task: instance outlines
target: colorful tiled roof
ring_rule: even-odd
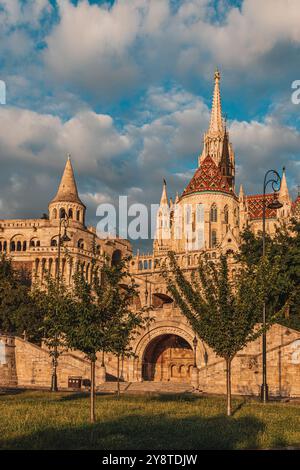
[[[299,194],[296,199],[292,204],[292,213],[295,217],[300,218],[300,194]]]
[[[228,193],[233,195],[233,192],[228,183],[226,177],[223,176],[219,168],[211,157],[207,156],[201,164],[200,168],[197,169],[193,177],[184,191],[182,197],[195,192],[208,191],[220,191]]]
[[[248,214],[251,220],[256,219],[262,219],[263,213],[263,195],[259,194],[260,195],[250,195],[245,197],[246,203],[248,210]],[[266,207],[266,218],[276,218],[277,209],[270,209]],[[273,194],[266,194],[266,206],[273,200]]]

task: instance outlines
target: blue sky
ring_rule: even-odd
[[[98,203],[115,201],[119,194],[127,194],[132,202],[156,203],[159,199],[163,177],[167,178],[169,197],[183,190],[197,165],[197,158],[202,149],[202,136],[208,125],[215,66],[220,68],[223,112],[227,114],[228,124],[237,162],[237,186],[242,182],[247,193],[260,191],[264,171],[271,167],[279,169],[285,164],[290,189],[293,196],[300,181],[299,157],[300,147],[300,107],[291,103],[291,83],[300,78],[300,12],[298,0],[127,0],[118,1],[23,0],[0,0],[0,78],[7,84],[7,105],[0,107],[0,157],[1,161],[0,190],[0,217],[35,217],[46,211],[48,202],[55,193],[64,164],[67,151],[71,153],[81,197],[88,207],[88,223],[96,223],[95,210]]]

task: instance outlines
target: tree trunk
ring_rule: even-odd
[[[91,360],[91,378],[90,397],[90,419],[91,423],[94,423],[95,421],[95,360]]]
[[[117,359],[117,395],[120,396],[120,357],[118,354]]]
[[[226,362],[226,379],[227,397],[227,416],[231,416],[232,411],[231,410],[231,365],[232,359],[230,358],[228,359],[227,357]]]

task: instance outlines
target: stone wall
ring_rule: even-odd
[[[0,387],[9,387],[50,388],[52,367],[48,351],[45,347],[39,347],[17,337],[13,338],[0,336]],[[267,372],[270,395],[288,397],[300,397],[300,332],[276,324],[267,332]],[[232,390],[234,394],[259,395],[262,375],[261,337],[242,350],[232,362]],[[163,318],[163,311],[149,332],[137,340],[135,351],[138,357],[126,360],[122,367],[124,380],[135,381],[141,381],[140,372],[144,351],[150,341],[162,334],[173,332],[191,342],[192,334],[183,319],[179,326],[174,312],[174,319],[170,318],[172,309],[170,309],[168,321]],[[226,389],[225,370],[225,362],[219,358],[199,341],[197,349],[197,356],[199,389],[208,393],[225,393]],[[57,372],[59,389],[68,389],[68,378],[73,377],[79,377],[83,379],[90,379],[90,364],[83,354],[76,351],[71,351],[63,354],[59,357]],[[115,379],[117,372],[117,359],[111,355],[105,355],[106,378]],[[100,354],[96,366],[96,385],[100,385],[104,380]]]
[[[267,380],[269,388],[269,392],[271,396],[293,397],[300,397],[300,332],[275,324],[267,334]],[[237,394],[254,395],[259,395],[262,378],[262,361],[261,338],[251,343],[236,356],[232,363],[232,392]],[[226,393],[225,361],[216,358],[203,367],[199,369],[199,389],[209,393]]]

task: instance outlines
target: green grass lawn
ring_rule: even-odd
[[[154,396],[97,396],[96,403],[97,423],[89,425],[89,404],[88,397],[69,393],[60,393],[52,394],[45,392],[28,391],[0,395],[0,449],[105,449],[109,450],[120,449],[237,449],[278,448],[290,446],[300,447],[300,405],[289,403],[271,403],[264,405],[254,400],[239,398],[233,400],[235,412],[231,418],[225,417],[225,397],[198,397],[189,395],[173,396],[168,395]]]

